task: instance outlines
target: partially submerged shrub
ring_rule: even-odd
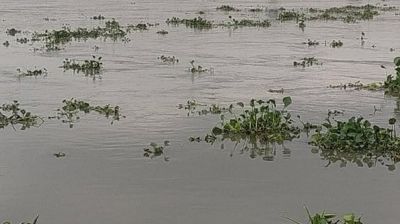
[[[164,30],[161,30],[156,32],[158,34],[164,35],[168,34],[168,31]]]
[[[308,39],[305,43],[304,41],[303,44],[310,46],[318,46],[319,44],[319,42],[315,40]]]
[[[16,124],[21,126],[20,130],[24,130],[27,128],[34,127],[38,127],[43,123],[43,119],[36,115],[34,115],[24,109],[21,109],[19,104],[18,101],[13,101],[13,103],[9,104],[3,104],[0,108],[0,128],[4,128],[10,125],[15,129]]]

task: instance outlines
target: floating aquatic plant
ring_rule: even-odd
[[[188,70],[192,73],[202,73],[207,72],[210,70],[205,68],[204,68],[201,66],[200,65],[196,66],[195,67],[195,63],[194,65],[195,61],[193,59],[190,63],[192,67]]]
[[[315,65],[322,65],[322,63],[321,63],[314,57],[306,57],[301,60],[302,61],[297,61],[293,62],[293,64],[295,67],[300,66],[304,67],[302,68],[309,67]]]
[[[106,18],[104,16],[100,14],[101,15],[91,17],[91,19],[96,20],[103,20]]]
[[[157,58],[164,63],[173,64],[178,63],[179,61],[179,59],[174,56],[166,56],[162,55],[159,57]]]
[[[37,115],[33,115],[32,113],[20,108],[20,103],[19,105],[18,101],[13,101],[13,103],[9,104],[3,104],[0,108],[0,128],[4,128],[10,125],[15,129],[15,126],[19,125],[21,130],[24,130],[31,127],[38,127],[43,123],[43,119]]]
[[[163,145],[159,145],[156,143],[150,143],[150,147],[144,148],[144,155],[145,157],[154,158],[161,156],[163,156],[165,161],[169,161],[169,158],[165,155],[165,151],[166,147],[170,146],[170,142],[168,141],[164,141]]]
[[[36,69],[32,70],[22,71],[22,70],[18,68],[17,70],[19,74],[18,76],[21,77],[35,77],[39,76],[44,75],[46,76],[47,74],[47,70],[46,68],[40,69]]]
[[[389,75],[384,83],[384,85],[385,93],[391,95],[396,96],[400,96],[400,57],[396,57],[394,60],[396,75],[397,76]]]
[[[101,61],[102,57],[91,56],[93,57],[93,58],[89,60],[85,60],[81,62],[75,61],[77,60],[68,59],[68,58],[63,61],[63,65],[62,67],[65,71],[68,70],[72,70],[77,73],[82,72],[86,75],[89,75],[95,77],[95,75],[99,74],[101,71],[103,67],[103,63]]]
[[[353,163],[360,167],[366,166],[371,167],[376,166],[376,164],[386,165],[390,171],[395,169],[395,164],[400,161],[400,138],[397,137],[395,128],[396,120],[395,118],[389,119],[389,124],[392,128],[382,128],[372,124],[367,120],[363,119],[362,117],[358,118],[353,117],[346,121],[332,121],[329,117],[323,125],[324,129],[320,129],[312,136],[310,144],[316,147],[312,151],[315,153],[319,153],[321,157],[329,162],[326,166],[329,166],[330,164],[339,162],[341,167],[345,167],[347,163]]]
[[[223,114],[221,117],[221,124],[213,128],[212,134],[216,136],[221,136],[225,138],[232,136],[253,136],[259,139],[263,142],[276,143],[282,143],[286,140],[291,140],[298,137],[300,132],[300,129],[292,125],[293,121],[290,113],[285,110],[292,102],[290,97],[283,97],[283,103],[284,105],[282,109],[277,108],[275,100],[251,100],[249,105],[247,108],[242,102],[236,103],[241,109],[241,111],[237,113],[233,113],[233,117],[227,120]]]
[[[5,41],[3,44],[3,46],[8,47],[10,45],[9,41]]]
[[[181,19],[177,17],[171,17],[173,18],[168,18],[166,21],[167,24],[176,25],[183,24],[187,26],[188,27],[196,29],[209,29],[213,27],[213,23],[212,22],[202,18],[203,17],[198,17],[191,19]]]
[[[244,19],[238,20],[231,17],[228,18],[232,19],[228,22],[223,24],[220,24],[220,26],[231,27],[236,27],[234,28],[243,27],[264,27],[262,28],[270,27],[271,25],[271,23],[267,20],[258,20]]]
[[[309,223],[312,224],[363,224],[361,221],[361,217],[358,217],[351,213],[343,215],[342,217],[338,219],[336,215],[334,214],[324,212],[326,211],[319,213],[314,214],[316,215],[311,215],[311,214],[307,208],[306,209]],[[301,223],[290,218],[286,218],[296,224],[301,224]]]
[[[33,224],[37,224],[37,223],[39,216],[36,216],[36,217],[33,221],[32,223],[30,222],[23,222],[20,224]],[[10,224],[12,223],[8,221],[4,221],[4,222],[1,223],[3,224]]]
[[[164,35],[168,34],[168,31],[164,30],[160,30],[155,33],[159,34]]]
[[[61,49],[60,45],[63,45],[74,40],[82,40],[102,38],[106,39],[110,38],[113,40],[124,39],[129,31],[118,23],[115,19],[113,19],[105,22],[105,27],[101,27],[99,26],[91,29],[85,28],[80,28],[72,29],[66,26],[59,30],[46,31],[42,33],[35,32],[32,36],[32,41],[44,41],[47,50],[59,50]]]
[[[330,88],[338,88],[346,90],[347,89],[362,90],[377,91],[385,89],[382,83],[374,83],[364,84],[359,81],[357,81],[353,83],[340,84],[338,85],[331,85],[327,87]]]
[[[88,114],[94,112],[112,120],[111,123],[113,125],[114,121],[118,121],[122,118],[125,118],[125,116],[121,115],[119,106],[111,106],[108,104],[104,106],[92,106],[87,102],[79,100],[73,98],[70,100],[63,100],[64,106],[58,109],[57,110],[57,115],[49,118],[50,119],[56,119],[60,120],[64,123],[68,123],[71,129],[74,125],[80,118],[80,114],[85,113],[83,114]]]
[[[338,48],[343,46],[343,42],[339,40],[338,41],[334,40],[330,43],[330,46],[333,48]]]
[[[190,100],[185,103],[187,104],[180,104],[178,105],[178,109],[183,109],[188,111],[188,116],[195,114],[200,115],[214,114],[231,113],[234,106],[232,104],[227,107],[222,106],[215,104],[208,105],[199,103],[195,100]]]
[[[217,6],[216,10],[225,11],[227,12],[232,11],[240,11],[240,10],[232,6],[226,5],[222,5],[218,7]]]
[[[12,29],[8,29],[7,28],[6,33],[11,36],[15,36],[17,34],[21,33],[21,30],[18,30],[14,28],[10,28]]]
[[[315,40],[308,39],[305,43],[304,41],[303,44],[310,46],[318,46],[319,44],[319,42]]]

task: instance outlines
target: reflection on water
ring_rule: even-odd
[[[359,167],[367,167],[369,168],[376,167],[377,165],[386,166],[390,172],[396,169],[396,165],[400,160],[400,152],[393,152],[377,151],[379,150],[373,151],[366,151],[368,152],[362,151],[363,152],[357,151],[346,151],[346,152],[339,150],[330,150],[313,148],[311,151],[316,154],[319,154],[322,159],[327,161],[326,168],[334,164],[339,164],[340,167],[346,167],[348,163],[354,164]]]

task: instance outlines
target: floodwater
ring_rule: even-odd
[[[219,143],[213,146],[204,143],[188,143],[188,136],[205,136],[218,120],[219,116],[187,116],[185,111],[177,109],[177,105],[191,99],[204,103],[218,103],[224,105],[253,98],[274,98],[279,100],[284,96],[291,95],[294,102],[289,108],[292,113],[301,115],[303,120],[319,123],[324,119],[329,108],[345,110],[345,117],[361,115],[380,125],[386,126],[388,118],[395,116],[396,99],[387,97],[381,92],[354,91],[325,88],[331,84],[361,81],[365,83],[383,80],[393,69],[393,59],[400,53],[400,17],[393,12],[387,12],[371,21],[348,24],[341,22],[308,22],[303,33],[294,22],[281,23],[274,21],[268,29],[248,28],[235,29],[219,28],[206,31],[196,31],[183,26],[169,27],[164,22],[168,17],[194,18],[199,10],[204,11],[206,19],[217,20],[226,18],[228,14],[215,11],[216,7],[224,3],[243,8],[262,6],[270,8],[326,7],[375,3],[400,6],[400,1],[324,0],[215,1],[211,0],[151,0],[147,1],[105,0],[0,0],[0,43],[10,40],[10,47],[0,46],[0,102],[4,104],[18,99],[24,108],[42,116],[55,114],[63,99],[76,98],[100,105],[108,104],[119,105],[126,118],[111,124],[106,118],[87,114],[72,128],[56,120],[47,121],[41,127],[15,131],[10,127],[0,130],[0,220],[29,221],[39,214],[39,224],[95,223],[202,224],[206,223],[233,224],[290,223],[285,216],[301,221],[305,220],[304,204],[314,212],[325,210],[339,213],[354,212],[361,215],[366,223],[399,223],[400,187],[399,170],[389,171],[386,166],[362,167],[350,163],[340,169],[339,163],[330,165],[317,154],[312,153],[305,137],[285,144],[286,149],[277,146],[274,161],[265,161],[259,157],[252,159],[248,152],[233,151],[233,144],[227,142],[222,150]],[[131,33],[129,43],[95,40],[68,43],[63,51],[55,52],[34,52],[32,46],[17,43],[14,37],[7,36],[5,30],[12,27],[30,32],[59,28],[64,24],[87,27],[103,23],[88,18],[99,14],[116,19],[122,24],[146,22],[161,24],[147,31]],[[103,56],[105,70],[102,79],[95,80],[59,68],[64,58],[86,59],[92,55]],[[143,148],[151,142],[161,143],[168,139],[172,145],[166,150],[170,161],[166,162],[161,158],[143,158]],[[16,68],[30,69],[46,67],[49,74],[45,77],[17,79]],[[321,41],[343,40],[345,46],[335,49],[325,46],[307,47],[301,43],[309,39]],[[213,68],[213,74],[192,75],[187,70],[191,59],[204,66]],[[324,64],[303,69],[292,67],[293,61],[314,56]],[[157,57],[163,55],[175,55],[181,62],[174,65],[161,64]],[[264,18],[265,14],[242,11],[234,15],[245,18]],[[285,94],[270,93],[266,90],[285,88]],[[365,45],[361,46],[359,36],[364,31],[367,38]],[[65,152],[67,157],[55,158],[52,153]],[[164,36],[155,33],[163,28],[170,33]],[[374,114],[374,106],[382,109]]]

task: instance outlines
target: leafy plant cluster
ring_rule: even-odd
[[[171,17],[173,18],[168,18],[166,21],[167,24],[176,25],[183,24],[187,26],[188,27],[196,29],[209,29],[213,27],[213,22],[207,20],[202,18],[203,17],[198,17],[191,19],[181,19],[177,17]]]
[[[31,127],[38,127],[43,123],[43,119],[36,115],[34,115],[30,112],[29,112],[24,109],[20,108],[20,103],[19,105],[18,101],[13,101],[13,103],[9,104],[3,104],[0,108],[0,128],[4,128],[10,125],[15,129],[16,124],[21,126],[20,130],[24,130]]]
[[[361,217],[357,217],[352,213],[343,215],[342,217],[338,219],[336,215],[334,214],[323,212],[312,215],[311,214],[307,208],[306,209],[309,223],[312,224],[363,224],[361,221]],[[292,222],[297,224],[301,224],[301,223],[292,219],[288,218]]]
[[[179,59],[174,56],[166,56],[162,55],[159,57],[158,58],[161,62],[170,64],[174,64],[179,62]]]
[[[383,87],[384,87],[386,95],[387,94],[396,96],[400,96],[400,57],[396,57],[394,60],[396,74],[395,76],[391,75],[389,75],[384,83]]]
[[[165,155],[165,151],[166,147],[170,146],[170,142],[168,141],[164,141],[163,145],[159,145],[156,143],[150,143],[150,147],[147,147],[143,149],[144,151],[144,157],[155,158],[161,156],[163,156],[165,161],[169,161],[169,158]]]
[[[217,10],[229,12],[230,11],[236,11],[234,12],[240,11],[240,10],[232,6],[226,5],[222,5],[218,7],[215,9]]]
[[[125,116],[121,115],[119,106],[111,106],[108,104],[104,106],[93,106],[86,102],[72,98],[71,100],[63,100],[64,106],[58,109],[57,110],[57,115],[49,118],[50,119],[56,119],[60,120],[64,123],[68,123],[71,129],[76,122],[80,119],[80,113],[88,114],[92,112],[95,112],[106,117],[111,119],[111,125],[114,121],[118,121],[122,118],[125,118]]]
[[[220,106],[216,104],[212,104],[211,106],[204,104],[199,103],[195,100],[188,100],[184,106],[184,104],[180,104],[178,105],[178,109],[183,109],[188,111],[188,116],[195,114],[200,115],[214,114],[231,113],[234,106],[232,104],[227,107]]]
[[[347,23],[352,23],[363,20],[371,20],[376,16],[380,14],[380,12],[397,10],[395,7],[389,7],[385,6],[381,7],[368,4],[361,6],[354,6],[350,5],[339,7],[335,7],[324,9],[311,8],[307,9],[295,10],[291,10],[281,9],[281,11],[278,15],[277,20],[284,21],[297,21],[295,22],[310,20],[341,20]]]
[[[43,75],[47,75],[48,73],[46,68],[40,69],[36,69],[32,70],[22,71],[22,70],[18,68],[17,71],[19,73],[19,77],[35,77]]]
[[[197,65],[197,67],[194,63],[196,62],[193,60],[191,61],[190,62],[190,63],[192,67],[188,69],[190,70],[189,71],[192,73],[202,73],[207,72],[210,70],[202,67],[203,66]]]
[[[333,48],[338,48],[343,46],[343,42],[339,40],[338,41],[334,40],[330,43],[330,46]]]
[[[309,67],[315,65],[322,65],[322,63],[321,63],[314,57],[306,57],[304,58],[300,61],[295,61],[293,62],[293,66],[297,67],[299,66],[304,67],[302,68]]]
[[[94,76],[95,75],[100,73],[103,67],[103,63],[101,61],[102,57],[91,56],[93,57],[93,58],[89,60],[85,60],[82,62],[76,62],[78,61],[72,59],[68,59],[68,58],[63,61],[63,65],[62,67],[65,71],[68,70],[72,70],[77,73],[82,72],[86,75]]]
[[[216,136],[228,137],[231,136],[254,136],[263,141],[263,142],[276,143],[281,143],[286,140],[290,140],[299,136],[300,130],[299,128],[294,126],[290,113],[285,110],[292,102],[291,97],[287,97],[283,98],[284,107],[281,109],[277,108],[275,100],[256,100],[252,99],[247,108],[242,102],[236,103],[241,109],[241,111],[237,113],[233,113],[233,117],[229,119],[225,119],[225,116],[221,116],[221,124],[212,129],[212,134]]]
[[[35,32],[32,37],[32,40],[37,41],[44,41],[47,50],[57,50],[61,49],[60,46],[65,44],[74,40],[79,40],[96,39],[101,37],[105,39],[110,38],[115,41],[116,40],[125,38],[129,30],[120,25],[115,19],[111,19],[113,20],[106,21],[104,27],[99,26],[91,29],[87,28],[82,28],[80,27],[75,29],[65,26],[58,30],[47,30],[42,33]]]

